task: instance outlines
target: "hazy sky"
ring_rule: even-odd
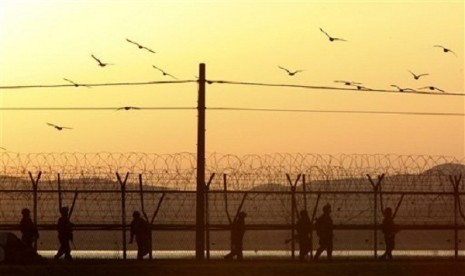
[[[87,1],[1,0],[0,8],[0,85],[65,84],[63,77],[82,83],[171,80],[151,67],[155,65],[183,80],[195,79],[200,61],[207,64],[207,79],[332,86],[341,86],[333,80],[357,81],[370,88],[392,89],[391,84],[413,88],[433,85],[449,92],[464,93],[464,1],[241,1],[230,0],[108,1]],[[285,152],[294,153],[384,153],[465,156],[465,121],[463,116],[440,116],[220,111],[207,111],[207,151],[236,154]],[[14,152],[151,152],[155,153],[196,152],[196,110],[140,110],[120,111],[106,110],[102,111],[0,111],[0,146]],[[317,90],[212,84],[207,86],[207,107],[236,107],[257,108],[465,113],[465,97],[352,91]],[[195,107],[197,103],[197,83],[167,85],[0,90],[0,107]],[[319,29],[321,27],[335,37],[345,38],[347,42],[330,42]],[[154,55],[125,41],[126,37],[156,51]],[[292,69],[306,69],[301,73],[289,77],[277,65]],[[91,58],[90,54],[115,65],[102,68]],[[45,122],[74,128],[58,132]],[[414,81],[408,70],[429,75]],[[457,54],[444,53],[436,44],[445,45]]]

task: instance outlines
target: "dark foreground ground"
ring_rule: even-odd
[[[77,275],[103,275],[107,276],[122,275],[239,275],[316,275],[351,275],[363,276],[374,275],[378,276],[389,275],[444,275],[448,276],[459,275],[465,275],[465,261],[460,262],[443,260],[407,261],[402,260],[390,262],[358,261],[336,261],[329,263],[322,261],[318,263],[301,263],[290,261],[282,261],[278,260],[266,261],[262,260],[252,261],[233,262],[219,261],[197,262],[193,260],[157,260],[140,262],[133,260],[129,261],[115,260],[76,260],[70,263],[64,262],[55,262],[48,260],[44,264],[30,265],[0,265],[0,275],[52,275],[64,275],[68,276]]]

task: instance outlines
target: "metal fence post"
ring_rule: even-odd
[[[373,224],[373,228],[374,228],[373,232],[374,242],[373,240],[374,246],[374,258],[377,259],[378,241],[377,230],[378,232],[378,221],[377,217],[378,199],[377,201],[378,196],[378,192],[382,181],[385,175],[384,174],[380,175],[378,175],[378,180],[376,184],[374,182],[369,174],[367,174],[368,179],[373,188],[374,199],[374,203]]]
[[[210,259],[210,231],[209,212],[209,195],[210,185],[215,175],[215,173],[213,173],[210,177],[209,181],[206,183],[205,188],[205,224],[206,230],[205,235],[206,251],[206,255],[207,259]]]
[[[36,226],[37,226],[37,222],[38,218],[37,214],[38,196],[38,184],[41,177],[42,172],[40,170],[39,172],[36,179],[34,179],[31,172],[28,172],[29,174],[30,179],[32,183],[33,191],[33,221]],[[37,252],[37,241],[34,241],[34,248]]]
[[[129,175],[129,171],[126,175],[124,181],[122,181],[120,176],[117,171],[116,174],[119,183],[121,187],[121,211],[122,229],[123,249],[123,259],[127,259],[127,254],[126,223],[126,183]]]
[[[292,259],[295,259],[295,222],[295,215],[297,211],[296,204],[296,200],[295,196],[296,188],[297,184],[300,179],[302,175],[300,173],[294,183],[292,181],[289,174],[286,174],[287,179],[290,185],[291,191],[291,255]]]

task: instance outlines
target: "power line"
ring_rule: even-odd
[[[276,87],[297,88],[319,90],[332,90],[364,92],[368,92],[406,94],[436,95],[445,96],[465,96],[465,93],[449,92],[438,92],[432,91],[430,92],[414,90],[404,91],[381,89],[374,89],[363,87],[357,88],[356,86],[352,87],[344,87],[322,86],[308,85],[286,84],[267,83],[255,82],[234,81],[220,80],[205,80],[209,84],[221,84],[244,85],[253,86]],[[171,81],[159,81],[137,82],[124,82],[110,83],[76,84],[36,85],[22,85],[0,86],[0,89],[19,89],[42,88],[55,88],[74,87],[72,88],[86,87],[119,86],[127,86],[150,85],[172,84],[193,83],[197,83],[199,80],[173,80]]]
[[[465,113],[447,113],[437,112],[439,113],[431,112],[413,112],[391,111],[375,111],[353,110],[323,110],[301,109],[282,109],[260,108],[248,108],[226,107],[211,107],[206,110],[223,111],[245,111],[268,112],[287,112],[310,113],[332,113],[355,114],[373,114],[396,115],[416,115],[425,116],[423,115],[432,116],[461,116],[461,117],[465,116]]]
[[[106,83],[98,83],[90,84],[80,83],[75,85],[73,84],[39,85],[20,85],[4,86],[0,86],[0,89],[18,89],[41,88],[55,88],[72,87],[76,88],[81,87],[89,87],[112,86],[128,86],[147,85],[170,84],[193,83],[198,81],[196,80],[174,80],[172,81],[159,81],[137,82],[128,82]]]
[[[363,87],[359,89],[356,87],[352,88],[342,87],[320,86],[305,85],[285,84],[276,84],[268,83],[250,82],[234,81],[216,80],[209,80],[208,82],[212,84],[221,84],[244,85],[254,86],[275,87],[279,87],[298,88],[307,89],[330,90],[343,90],[347,91],[368,92],[388,93],[409,94],[435,95],[450,96],[465,96],[465,93],[445,92],[429,92],[413,90],[414,91],[407,91],[403,92],[396,90],[374,89]]]
[[[0,107],[0,111],[83,111],[102,110],[100,111],[107,110],[117,111],[119,110],[124,111],[128,111],[130,110],[136,112],[139,110],[195,110],[197,107],[139,107],[131,106],[129,107]],[[127,108],[127,110],[123,109]]]
[[[257,112],[277,112],[300,113],[323,113],[356,114],[373,114],[396,115],[409,115],[432,116],[457,116],[464,117],[465,113],[425,112],[414,112],[392,111],[377,111],[355,110],[326,110],[304,109],[287,109],[265,108],[254,108],[232,107],[207,107],[206,111],[234,111]],[[131,110],[132,112],[136,112],[140,110],[147,110],[151,111],[160,110],[196,110],[198,107],[136,107],[133,106],[129,107],[0,107],[0,111],[110,111],[120,111],[122,112]]]

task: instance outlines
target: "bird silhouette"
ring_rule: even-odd
[[[104,67],[108,65],[115,65],[110,63],[105,63],[100,60],[92,54],[91,53],[91,57],[99,63],[97,64],[101,67]]]
[[[47,123],[47,125],[51,126],[58,130],[58,131],[62,131],[64,129],[71,129],[73,128],[60,126],[50,123]]]
[[[0,149],[6,151],[7,149],[3,147],[0,147]]]
[[[166,72],[160,68],[154,65],[152,65],[153,68],[158,70],[159,71],[164,75],[162,76],[167,76],[172,77],[172,78],[177,80],[177,78],[170,74]]]
[[[418,80],[420,77],[429,75],[428,73],[418,74],[418,75],[409,70],[410,74],[411,73],[415,80]]]
[[[408,88],[402,88],[396,85],[391,85],[391,87],[395,87],[396,88],[401,92],[415,91],[414,89]]]
[[[89,86],[85,85],[81,85],[74,82],[73,81],[66,78],[64,78],[62,79],[72,84],[76,87],[83,86],[88,88],[92,88]]]
[[[445,92],[445,91],[441,89],[434,86],[425,86],[427,87],[418,88],[421,89],[428,89],[434,91],[436,91]]]
[[[345,85],[350,86],[359,85],[362,83],[358,82],[347,81],[341,80],[336,80],[333,82],[338,83],[343,83]]]
[[[353,86],[357,88],[357,90],[372,90],[368,88],[359,84],[352,84],[349,86]]]
[[[450,49],[445,47],[441,45],[435,45],[432,47],[437,47],[442,48],[444,53],[446,53],[450,52],[454,54],[456,56],[457,56],[455,52]]]
[[[325,34],[328,38],[330,42],[337,41],[347,41],[347,40],[340,38],[336,38],[331,36],[321,28],[320,27],[320,31]]]
[[[144,46],[140,44],[129,39],[126,39],[126,41],[135,45],[140,49],[144,49],[150,52],[155,54],[156,52],[152,50],[151,49]]]
[[[287,69],[280,66],[277,67],[287,72],[289,76],[293,76],[298,73],[301,72],[305,71],[303,70],[301,70],[291,71]]]
[[[123,110],[140,110],[140,109],[139,107],[129,106],[126,106],[118,108],[117,107],[116,111]]]

